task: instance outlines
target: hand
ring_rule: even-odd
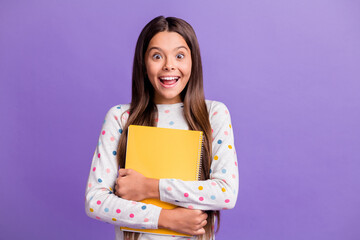
[[[159,180],[150,178],[147,178],[142,174],[132,169],[119,169],[119,175],[116,181],[115,190],[115,194],[123,199],[135,201],[140,201],[149,198],[159,198]]]
[[[204,212],[200,210],[196,210],[179,207],[170,210],[164,209],[161,210],[158,225],[159,228],[165,228],[190,235],[200,235],[205,234],[205,230],[203,227],[207,224],[207,220],[208,215]]]

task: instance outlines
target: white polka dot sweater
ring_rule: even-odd
[[[85,210],[89,217],[115,225],[116,240],[122,240],[124,235],[119,226],[135,228],[157,229],[161,208],[154,205],[131,201],[120,198],[113,193],[118,171],[116,156],[117,146],[128,116],[129,103],[112,107],[106,114],[96,149],[93,158],[87,184],[85,200]],[[236,202],[239,182],[236,151],[234,145],[233,130],[229,111],[225,104],[217,101],[206,100],[210,123],[212,128],[212,161],[209,180],[199,181],[185,181],[174,179],[160,179],[159,184],[160,200],[182,207],[205,210],[215,210],[230,209],[234,207]],[[174,104],[157,104],[158,112],[157,127],[181,129],[189,129],[183,114],[183,102]],[[148,234],[141,234],[141,240],[164,239],[196,239],[195,237],[189,238]],[[126,113],[121,118],[122,112]]]

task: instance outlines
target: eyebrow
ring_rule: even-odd
[[[156,49],[160,51],[164,51],[160,48],[158,47],[153,47],[149,48],[148,52],[149,52],[154,49]],[[184,46],[180,46],[176,48],[175,47],[173,51],[177,50],[181,48],[183,48],[187,50],[188,52],[188,48],[187,48]]]

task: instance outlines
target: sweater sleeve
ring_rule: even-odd
[[[161,208],[154,205],[131,201],[123,199],[114,194],[113,190],[118,173],[118,164],[116,158],[118,144],[122,131],[122,120],[127,117],[129,113],[125,113],[122,117],[122,106],[118,105],[111,108],[107,113],[103,124],[98,143],[93,157],[85,194],[85,209],[86,213],[89,217],[120,226],[135,228],[158,229],[158,219],[160,214]]]
[[[213,136],[212,145],[212,162],[210,172],[210,179],[201,181],[184,181],[177,179],[160,179],[159,184],[160,200],[166,202],[179,206],[190,208],[205,210],[213,210],[230,209],[234,207],[237,199],[238,187],[238,172],[236,150],[235,152],[233,129],[231,123],[231,119],[229,111],[224,103],[213,101],[211,108],[209,113]]]

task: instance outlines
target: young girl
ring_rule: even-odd
[[[201,57],[197,39],[193,28],[186,22],[180,18],[159,16],[148,23],[142,31],[136,45],[133,67],[132,84],[132,99],[130,104],[123,104],[112,107],[106,114],[96,150],[94,154],[87,185],[85,208],[88,216],[115,225],[116,239],[173,239],[214,239],[215,216],[219,227],[219,210],[234,208],[238,191],[238,178],[237,159],[234,144],[233,132],[229,110],[223,103],[204,99]],[[200,181],[184,181],[176,179],[155,179],[147,178],[134,170],[124,169],[126,152],[127,133],[129,125],[139,125],[203,131],[204,135]],[[192,235],[190,238],[161,235],[132,233],[120,231],[120,226],[135,228],[153,229],[164,228]],[[172,210],[166,210],[156,206],[139,202],[147,198],[155,198],[179,206]]]

